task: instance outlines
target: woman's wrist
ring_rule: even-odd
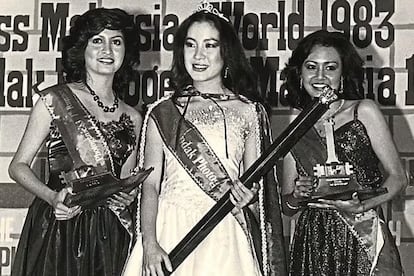
[[[367,206],[366,206],[364,201],[359,202],[361,203],[361,210],[362,208],[361,213],[367,212],[366,211],[368,210]]]
[[[149,246],[153,244],[157,243],[157,241],[155,235],[148,235],[148,234],[146,235],[143,231],[142,236],[142,242],[144,247]]]

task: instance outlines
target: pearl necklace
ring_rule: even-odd
[[[93,99],[101,109],[103,109],[104,112],[115,112],[119,105],[119,101],[116,95],[114,93],[114,102],[112,106],[113,107],[111,107],[104,105],[100,98],[96,93],[94,90],[92,90],[90,86],[85,82],[85,84],[89,92],[93,97]]]

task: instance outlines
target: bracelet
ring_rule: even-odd
[[[298,206],[295,206],[291,205],[287,200],[285,202],[287,207],[292,210],[298,210],[302,207]]]
[[[300,201],[293,196],[293,193],[292,193],[285,196],[284,201],[287,207],[292,210],[296,211],[302,208],[302,206],[300,206]],[[293,200],[293,202],[291,201],[289,200]]]

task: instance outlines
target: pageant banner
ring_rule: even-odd
[[[388,122],[410,180],[410,185],[404,195],[385,206],[388,225],[395,238],[400,250],[407,275],[414,274],[414,264],[410,259],[414,252],[414,138],[414,18],[411,14],[414,7],[414,2],[410,0],[258,0],[233,1],[211,1],[215,7],[223,11],[231,20],[239,34],[243,46],[251,64],[258,76],[260,94],[271,104],[273,112],[271,118],[274,137],[278,136],[297,115],[286,104],[284,78],[280,73],[298,42],[309,33],[321,29],[335,30],[345,33],[358,50],[365,63],[365,97],[377,102]],[[101,7],[124,9],[132,15],[137,25],[140,38],[141,62],[139,69],[126,97],[127,103],[141,111],[143,104],[151,103],[172,90],[169,84],[174,34],[180,23],[195,10],[200,0],[0,0],[0,276],[9,275],[14,253],[25,212],[33,197],[8,177],[7,169],[23,133],[32,106],[39,99],[38,92],[47,87],[64,81],[61,62],[62,37],[66,35],[77,16],[90,9]],[[40,179],[44,180],[48,178],[46,154],[42,150],[32,164]],[[295,222],[285,218],[285,235],[290,236]],[[278,172],[284,169],[279,165]]]

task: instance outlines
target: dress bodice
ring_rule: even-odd
[[[338,128],[334,132],[335,152],[340,162],[349,162],[352,166],[358,183],[365,188],[376,188],[380,187],[383,181],[383,175],[379,166],[379,160],[373,149],[366,129],[362,122],[356,117]],[[304,135],[292,149],[292,153],[295,159],[298,172],[302,175],[314,175],[314,165],[325,163],[327,159],[326,138],[320,136],[314,127]]]
[[[356,119],[350,121],[336,130],[334,134],[335,138],[335,148],[339,161],[347,161],[352,164],[359,184],[368,188],[377,188],[381,186],[383,180],[383,176],[379,168],[379,160],[373,149],[365,127],[361,121]]]
[[[107,122],[96,121],[97,125],[101,131],[111,153],[111,156],[114,163],[114,169],[117,177],[119,177],[123,165],[133,150],[136,144],[136,135],[134,131],[134,125],[129,115],[123,113],[120,117],[118,121],[115,120]],[[58,174],[62,171],[68,171],[72,169],[72,160],[69,155],[66,147],[62,139],[62,137],[56,125],[52,122],[48,139],[46,143],[51,174],[57,173]]]
[[[202,109],[189,111],[185,114],[185,118],[191,122],[199,130],[222,163],[231,178],[236,180],[243,172],[243,155],[245,148],[245,142],[251,135],[255,135],[258,124],[255,106],[249,103],[248,108],[242,110],[235,107],[222,107],[225,116],[218,107],[213,104]],[[165,162],[164,181],[162,185],[160,198],[170,199],[178,204],[182,204],[184,208],[193,208],[201,205],[210,206],[210,203],[206,203],[205,199],[198,198],[194,195],[199,193],[200,188],[194,183],[189,175],[183,168],[166,146],[164,146]],[[228,155],[226,157],[226,146]],[[181,200],[177,201],[178,197]]]

